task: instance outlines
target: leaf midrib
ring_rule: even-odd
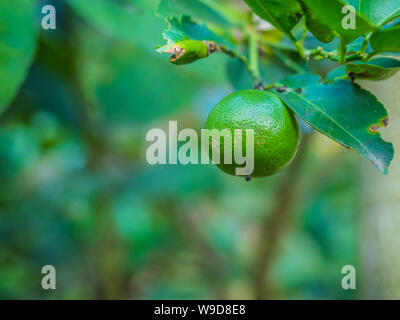
[[[323,114],[340,128],[349,136],[355,140],[362,148],[362,149],[368,153],[371,153],[367,147],[358,139],[350,133],[341,125],[336,121],[328,114],[324,111],[320,109],[317,105],[304,97],[300,95],[299,95],[293,91],[291,92],[293,93],[301,99],[305,101],[309,104],[314,107]]]

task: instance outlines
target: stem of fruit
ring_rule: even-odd
[[[297,41],[293,41],[294,44],[301,58],[305,58],[305,51],[303,46],[302,43],[301,43]]]
[[[255,32],[251,32],[249,35],[249,70],[253,78],[254,84],[257,85],[261,82],[261,78],[259,66],[259,55],[258,38],[257,34]]]
[[[345,43],[343,39],[342,38],[340,42],[339,53],[339,62],[340,64],[344,64],[346,61],[346,52],[347,48]]]
[[[269,84],[265,86],[264,85],[264,90],[268,90],[273,89],[277,87],[277,84],[276,83],[273,83]]]
[[[308,29],[306,24],[306,20],[304,18],[303,21],[304,28],[300,41],[299,39],[299,43],[300,43],[302,47],[304,47],[304,43],[307,37],[308,33]]]
[[[371,33],[366,36],[365,36],[360,50],[360,54],[363,55],[364,55],[368,46],[370,38],[372,34],[373,33]]]

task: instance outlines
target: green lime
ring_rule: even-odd
[[[261,90],[243,90],[232,93],[221,100],[213,109],[210,113],[206,122],[206,129],[210,130],[215,129],[221,131],[228,128],[233,138],[234,136],[234,129],[242,129],[242,153],[245,157],[246,150],[245,143],[246,138],[245,129],[254,129],[254,171],[248,174],[252,177],[263,177],[272,175],[283,169],[291,163],[298,149],[299,143],[299,127],[296,118],[293,113],[279,98],[276,94]],[[234,151],[236,139],[232,138],[232,163],[224,164],[224,138],[220,138],[220,144],[221,164],[216,164],[225,172],[234,176],[236,167],[244,167],[243,162],[240,166],[235,160]],[[212,143],[210,147],[210,158],[212,149],[217,147]]]

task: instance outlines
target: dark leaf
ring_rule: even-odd
[[[315,128],[345,146],[356,149],[361,155],[372,162],[382,173],[386,174],[394,153],[393,144],[383,141],[377,129],[387,125],[388,115],[384,107],[372,94],[349,81],[341,80],[333,84],[325,84],[316,82],[317,78],[312,75],[290,77],[282,83],[290,87],[283,92],[278,93],[282,100],[296,113]],[[295,91],[301,85],[301,94]]]
[[[294,40],[295,40],[294,36],[290,32],[300,19],[302,15],[302,11],[299,3],[295,0],[244,0],[253,10],[259,17],[269,22],[279,30],[287,35]]]
[[[299,0],[305,15],[305,18],[307,27],[314,36],[319,40],[325,43],[328,43],[332,41],[335,36],[333,31],[330,28],[323,24],[323,22],[317,18],[317,16],[310,10],[308,8],[305,4],[303,0]]]
[[[349,43],[361,36],[369,32],[374,31],[374,27],[362,16],[358,14],[356,16],[356,29],[347,29],[343,28],[342,21],[347,16],[341,12],[346,3],[340,0],[303,0],[308,12],[326,27],[335,32],[343,39],[345,43]],[[323,34],[316,36],[322,30],[326,32],[325,28],[321,29],[311,30],[318,39]]]

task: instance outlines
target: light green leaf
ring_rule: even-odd
[[[358,14],[356,16],[356,29],[344,29],[342,25],[342,21],[347,16],[341,12],[346,3],[340,0],[303,0],[306,6],[308,11],[325,26],[335,32],[343,39],[345,43],[349,43],[361,36],[375,30],[374,27],[370,25],[368,21],[362,16]],[[309,30],[313,32],[316,30]]]
[[[6,108],[17,93],[21,85],[25,78],[35,53],[37,34],[36,25],[38,21],[35,16],[34,3],[30,0],[15,0],[11,1],[0,1],[0,71],[0,113]]]
[[[374,27],[379,27],[397,17],[400,16],[400,0],[346,0],[347,3],[354,6],[357,12],[368,20]]]
[[[190,16],[194,21],[199,22],[207,22],[226,27],[230,25],[228,21],[217,12],[200,1],[198,0],[161,0],[157,8],[157,14],[163,17],[172,17],[179,18],[185,15]]]
[[[284,83],[290,88],[278,93],[281,99],[296,113],[316,129],[345,146],[356,149],[364,157],[372,162],[382,173],[387,174],[390,163],[393,158],[394,150],[392,144],[384,141],[377,130],[388,123],[388,115],[384,107],[372,94],[349,81],[341,80],[333,84],[325,84],[316,82],[315,76],[310,75],[309,81],[305,75],[290,77]]]
[[[295,40],[294,36],[292,35],[291,31],[300,19],[302,15],[302,10],[297,0],[244,0],[252,9],[259,17],[269,22],[279,30],[287,35],[292,39]]]
[[[396,59],[390,58],[385,58],[376,58],[367,63],[362,62],[358,61],[353,63],[350,63],[346,65],[334,70],[327,76],[327,80],[333,80],[347,75],[354,79],[377,80],[384,80],[390,78],[400,70],[400,61]]]
[[[389,29],[384,29],[376,32],[371,36],[370,43],[373,49],[377,51],[382,52],[387,51],[400,52],[400,26],[396,26]]]

